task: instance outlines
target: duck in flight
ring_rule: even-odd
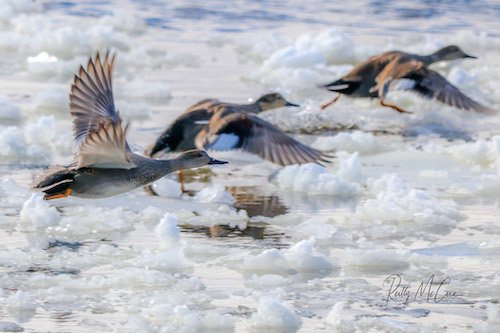
[[[151,183],[170,173],[180,169],[200,167],[206,165],[228,163],[213,159],[205,152],[201,150],[186,151],[177,158],[169,160],[157,160],[144,157],[132,152],[126,140],[128,126],[124,126],[119,113],[115,108],[112,87],[112,72],[115,61],[115,55],[111,56],[108,52],[102,60],[98,52],[94,60],[90,59],[86,69],[81,66],[78,74],[74,76],[70,96],[70,113],[73,118],[73,132],[75,148],[74,163],[66,167],[60,166],[49,168],[39,179],[34,186],[35,190],[43,191],[47,200],[66,197],[70,195],[85,198],[101,198],[120,194]]]
[[[438,73],[428,68],[429,65],[439,61],[469,58],[477,58],[467,54],[457,46],[451,45],[441,49],[430,55],[419,55],[396,51],[391,51],[370,58],[366,61],[358,65],[343,77],[324,86],[327,90],[339,93],[333,100],[320,106],[324,109],[336,102],[342,94],[352,97],[360,97],[379,98],[381,105],[389,107],[401,113],[411,113],[395,105],[386,103],[385,99],[388,92],[396,90],[410,90],[418,93],[423,97],[436,99],[441,102],[458,108],[480,112],[493,111],[468,97]]]
[[[227,103],[214,99],[203,100],[190,107],[165,130],[146,153],[150,158],[163,151],[168,152],[182,151],[188,149],[224,150],[239,149],[256,155],[275,164],[283,165],[313,163],[326,163],[325,154],[313,148],[301,143],[258,116],[259,112],[289,106],[299,106],[287,101],[278,93],[270,93],[262,96],[252,104],[237,104]]]

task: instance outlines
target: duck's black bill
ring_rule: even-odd
[[[468,58],[475,59],[479,58],[477,56],[467,55],[469,54],[464,54],[463,58]]]
[[[225,164],[229,163],[227,161],[223,161],[212,158],[211,157],[208,163],[207,163],[208,165],[221,164]]]
[[[287,101],[287,104],[286,102],[285,106],[300,107],[300,105],[292,103]]]

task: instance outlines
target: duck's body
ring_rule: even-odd
[[[384,100],[389,88],[393,90],[412,90],[426,97],[435,98],[444,103],[460,108],[482,112],[490,110],[466,96],[439,74],[426,67],[438,61],[466,58],[476,58],[463,52],[459,47],[451,45],[441,49],[431,55],[420,55],[396,51],[392,51],[373,57],[358,65],[345,76],[324,86],[327,90],[340,93],[335,99],[321,107],[325,108],[337,101],[341,94],[356,98],[379,98],[382,105],[391,107],[397,111],[402,112],[406,111],[394,105],[386,104]],[[421,89],[418,84],[396,85],[398,84],[387,85],[388,80],[393,83],[397,80],[405,79],[410,80],[417,76]]]
[[[112,68],[114,63],[114,56],[110,59],[107,54],[102,63],[98,53],[95,62],[91,58],[86,70],[81,67],[73,82],[70,97],[70,110],[73,117],[74,137],[76,146],[75,161],[71,166],[51,168],[38,181],[34,188],[46,193],[45,199],[53,199],[65,197],[70,195],[87,198],[98,198],[107,197],[123,193],[148,184],[159,179],[167,174],[183,168],[192,168],[210,164],[222,164],[227,162],[218,161],[211,158],[203,151],[198,150],[186,152],[174,160],[157,160],[144,157],[132,152],[126,140],[127,125],[123,129],[121,117],[115,110],[112,92],[111,79]]]
[[[262,158],[277,164],[282,165],[325,162],[323,153],[299,142],[264,120],[258,117],[259,112],[285,106],[298,106],[283,99],[281,95],[275,93],[262,96],[255,103],[247,104],[239,104],[227,103],[214,99],[203,100],[190,107],[163,132],[148,151],[146,155],[153,156],[162,151],[180,151],[193,148],[204,149],[223,150],[240,149],[257,155]]]
[[[324,86],[327,90],[336,92],[356,98],[364,98],[368,97],[373,98],[377,97],[377,93],[372,91],[371,88],[375,85],[377,77],[386,65],[394,59],[403,53],[399,51],[391,51],[380,55],[369,58],[369,59],[353,68],[348,74],[343,77]]]
[[[245,104],[239,104],[223,102],[217,99],[204,99],[187,108],[184,113],[180,116],[161,134],[153,145],[146,153],[149,156],[155,156],[159,151],[178,152],[197,148],[195,144],[196,137],[206,126],[214,114],[224,108],[230,109],[236,112],[246,112],[256,114],[268,110],[284,106],[297,106],[297,105],[286,101],[278,94],[273,94],[262,95],[255,103]]]
[[[107,197],[123,193],[141,187],[157,180],[169,173],[178,170],[180,166],[175,163],[175,160],[153,160],[131,153],[129,158],[137,166],[131,169],[111,168],[94,168],[90,167],[78,168],[74,166],[65,167],[49,170],[49,173],[39,180],[37,188],[44,190],[47,194],[52,195],[64,193],[70,188],[72,196],[88,198],[98,198]]]

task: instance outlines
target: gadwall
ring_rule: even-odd
[[[167,174],[180,169],[200,167],[209,164],[224,164],[228,162],[214,160],[205,152],[200,150],[188,151],[173,160],[162,160],[150,159],[136,154],[132,152],[126,140],[127,126],[122,126],[122,120],[114,104],[112,88],[112,72],[116,55],[110,56],[108,51],[102,62],[98,52],[94,61],[90,58],[86,70],[81,66],[79,72],[74,78],[71,88],[70,99],[70,113],[73,117],[73,129],[75,148],[74,164],[66,167],[60,166],[51,168],[41,176],[34,189],[43,191],[47,200],[66,197],[70,195],[87,198],[96,198],[107,197],[123,193],[148,184],[159,179]]]
[[[491,110],[479,104],[466,96],[439,74],[426,67],[431,64],[439,61],[468,58],[477,58],[467,54],[457,46],[452,45],[443,48],[430,55],[419,55],[396,51],[387,52],[370,58],[366,61],[358,65],[343,77],[324,86],[327,90],[339,93],[333,100],[320,106],[324,109],[336,102],[342,94],[352,97],[360,97],[379,98],[381,105],[390,107],[400,112],[411,113],[391,104],[387,104],[384,99],[389,89],[396,90],[413,90],[426,97],[434,98],[444,103],[460,108],[482,112]],[[398,84],[394,81],[404,79],[406,83]],[[413,80],[419,81],[414,84],[408,81]],[[414,68],[414,73],[409,69]]]
[[[199,102],[190,107],[165,130],[146,153],[149,156],[154,156],[162,151],[180,151],[193,148],[204,149],[222,150],[241,149],[274,163],[282,165],[328,162],[325,154],[311,147],[304,145],[266,121],[256,116],[259,112],[286,106],[299,106],[285,100],[280,94],[273,93],[262,96],[252,104],[234,104],[221,102],[215,99],[207,99]]]

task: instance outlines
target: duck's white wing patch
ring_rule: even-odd
[[[137,166],[128,159],[128,155],[126,137],[127,125],[123,131],[120,121],[119,123],[107,123],[100,125],[98,129],[88,134],[80,146],[77,152],[77,168],[89,167],[100,168],[109,168],[130,169]]]
[[[416,81],[411,79],[403,78],[402,79],[398,79],[391,82],[390,85],[389,89],[392,90],[413,90],[416,85]]]
[[[209,120],[198,120],[193,122],[195,123],[193,124],[200,125],[207,125],[209,122]]]
[[[215,140],[204,147],[205,149],[216,150],[229,150],[233,149],[237,147],[240,140],[239,136],[236,135],[231,133],[222,133],[218,135],[217,135]]]

